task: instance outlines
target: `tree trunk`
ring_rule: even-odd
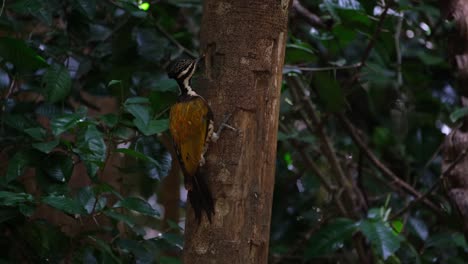
[[[445,178],[445,185],[454,210],[459,214],[465,236],[468,240],[468,155],[465,154],[468,149],[468,117],[465,117],[461,126],[453,131],[445,140],[442,167],[444,172],[447,169],[453,164],[455,164],[448,174]],[[463,106],[468,108],[468,2],[464,0],[453,0],[451,1],[440,1],[444,9],[455,22],[456,28],[449,40],[449,46],[451,55],[454,63],[457,69],[458,85],[458,90],[461,97]]]
[[[214,113],[216,126],[226,114],[232,113],[229,123],[237,128],[238,132],[225,129],[218,142],[210,145],[207,155],[206,171],[209,184],[215,200],[215,214],[211,224],[204,218],[199,226],[194,217],[193,212],[189,208],[185,234],[184,263],[267,263],[271,212],[275,172],[278,118],[287,26],[289,0],[278,1],[268,0],[261,1],[241,0],[235,1],[205,0],[201,29],[201,45],[205,58],[204,75],[194,87],[209,101]]]

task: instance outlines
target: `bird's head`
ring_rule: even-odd
[[[189,80],[193,75],[196,71],[197,65],[201,59],[202,58],[197,58],[199,59],[179,59],[174,61],[169,65],[167,69],[168,77],[176,80],[179,81]]]

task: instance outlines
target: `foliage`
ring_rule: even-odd
[[[168,224],[163,220],[160,202],[155,199],[160,183],[168,174],[171,164],[171,157],[161,137],[168,127],[168,106],[175,100],[178,91],[174,83],[167,79],[164,69],[170,59],[181,55],[180,43],[192,50],[196,49],[194,32],[184,28],[185,21],[179,21],[178,14],[182,11],[192,15],[190,20],[199,21],[201,4],[172,1],[157,3],[120,0],[115,1],[76,0],[56,1],[20,0],[6,1],[1,18],[0,58],[2,66],[0,70],[1,115],[0,136],[1,161],[0,214],[0,231],[3,235],[1,261],[37,262],[118,263],[136,262],[141,263],[181,263],[174,255],[181,251],[181,230],[177,224]]]
[[[178,93],[174,82],[167,79],[164,69],[170,58],[192,55],[199,48],[197,39],[201,12],[201,1],[68,0],[64,1],[15,0],[6,2],[0,21],[0,92],[1,96],[0,145],[0,231],[3,235],[0,261],[28,263],[42,262],[113,263],[181,263],[177,257],[183,246],[180,229],[177,223],[163,220],[160,185],[170,170],[171,158],[164,138],[168,124],[168,108]],[[435,1],[389,1],[389,10],[372,0],[303,0],[298,2],[318,15],[323,24],[310,24],[293,5],[286,53],[281,104],[277,170],[270,245],[271,263],[358,263],[358,254],[354,247],[360,236],[373,252],[375,263],[463,263],[467,261],[468,246],[441,187],[428,196],[435,209],[420,201],[406,208],[416,198],[364,155],[366,148],[398,178],[419,193],[423,193],[436,183],[441,172],[439,147],[447,131],[468,112],[465,108],[458,108],[454,74],[448,62],[447,35],[452,26],[441,15]],[[365,149],[356,142],[353,131],[363,140]],[[341,179],[336,165],[341,167],[348,181]],[[346,126],[346,119],[354,126],[354,130]]]
[[[420,195],[439,184],[441,158],[440,147],[445,135],[467,112],[465,108],[457,108],[457,98],[453,70],[448,62],[447,37],[453,26],[441,15],[436,1],[325,1],[303,0],[293,3],[283,87],[280,120],[277,173],[272,223],[270,259],[272,263],[312,263],[359,263],[361,257],[356,246],[361,236],[372,250],[374,263],[465,263],[468,259],[468,253],[458,216],[450,206],[443,188],[432,189],[426,201],[418,200],[412,205],[416,195],[407,189],[406,184]],[[313,23],[297,7],[298,3],[318,15],[323,24]],[[333,162],[334,157],[339,161],[345,181]],[[453,241],[432,246],[442,237]]]

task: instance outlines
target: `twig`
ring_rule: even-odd
[[[2,3],[2,5],[0,11],[0,16],[4,15],[3,14],[4,9],[6,0],[3,0]]]
[[[318,117],[315,111],[312,107],[307,113],[303,107],[299,111],[303,119],[307,126],[307,128],[311,133],[315,134],[320,138],[321,144],[322,149],[330,164],[331,168],[341,187],[345,189],[346,199],[350,202],[352,202],[354,208],[354,200],[353,187],[350,181],[346,177],[341,167],[337,157],[330,140],[326,134]],[[294,98],[296,102],[302,105],[308,101],[303,94],[302,85],[296,77],[286,79],[290,82],[291,93]],[[352,215],[348,211],[344,216],[352,217],[353,213]],[[312,120],[309,119],[309,115]]]
[[[422,196],[420,193],[407,183],[398,177],[379,160],[367,146],[360,137],[357,133],[356,130],[349,120],[341,113],[337,114],[338,118],[348,131],[351,136],[353,140],[364,153],[369,160],[385,175],[400,186],[408,193],[418,198]],[[434,211],[439,215],[442,215],[442,213],[438,207],[427,199],[424,199],[422,202]]]
[[[332,71],[348,69],[356,68],[360,67],[361,64],[360,63],[356,63],[351,65],[342,66],[334,67],[336,66],[330,67],[300,67],[292,65],[285,65],[284,68],[286,70],[298,70],[311,72],[326,71]]]
[[[390,217],[390,220],[392,220],[399,217],[412,208],[424,199],[434,191],[436,190],[436,189],[447,175],[452,171],[456,164],[457,164],[465,157],[468,152],[468,149],[464,149],[457,157],[442,173],[439,177],[437,181],[422,195],[416,199],[414,200],[394,215]]]
[[[375,30],[364,51],[359,67],[357,67],[357,71],[356,72],[350,80],[349,85],[350,86],[354,85],[357,80],[358,80],[360,70],[366,65],[367,58],[368,59],[377,39],[378,35],[380,32],[389,9],[389,5],[386,5],[383,11],[380,16],[378,23]]]
[[[292,9],[297,12],[297,14],[301,15],[310,25],[314,27],[326,29],[330,29],[332,25],[332,23],[327,23],[327,21],[324,22],[321,18],[307,9],[297,0],[293,0],[292,5]]]
[[[404,14],[402,11],[398,19],[398,23],[396,27],[396,31],[394,37],[396,53],[397,61],[397,83],[399,89],[403,84],[402,71],[402,58],[400,40],[401,31],[404,18]]]
[[[168,39],[181,50],[189,55],[193,58],[197,58],[199,56],[186,48],[181,44],[172,36],[158,23],[156,23],[156,28]]]

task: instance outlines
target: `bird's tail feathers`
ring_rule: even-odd
[[[200,223],[203,211],[205,212],[208,219],[211,224],[211,216],[215,214],[214,207],[214,203],[212,195],[205,178],[205,175],[201,173],[197,173],[192,179],[193,180],[191,188],[188,192],[188,199],[195,213],[195,216],[198,222]]]

